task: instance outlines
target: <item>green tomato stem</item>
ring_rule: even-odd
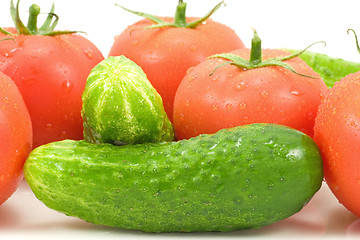
[[[80,31],[54,31],[55,28],[58,22],[59,17],[54,13],[54,3],[49,13],[46,20],[42,26],[38,30],[37,23],[38,17],[40,13],[40,7],[35,4],[31,5],[29,9],[29,14],[27,26],[21,21],[19,13],[19,6],[20,0],[18,0],[16,6],[15,5],[13,0],[11,0],[10,9],[10,13],[16,29],[19,35],[37,35],[52,36],[68,34],[77,33]],[[7,35],[12,35],[11,33],[0,27],[0,32]],[[53,22],[53,17],[55,19]]]
[[[189,23],[187,23],[186,18],[186,9],[187,5],[183,0],[179,0],[175,14],[173,22],[166,22],[159,18],[151,14],[140,12],[134,11],[126,8],[118,4],[114,4],[129,12],[152,21],[155,24],[145,27],[145,28],[149,29],[158,28],[169,27],[190,28],[195,28],[206,21],[213,13],[219,9],[222,4],[226,5],[225,4],[224,1],[220,2],[203,17],[199,19]]]
[[[29,9],[29,15],[28,19],[27,28],[32,34],[36,34],[38,30],[37,27],[37,22],[38,16],[40,13],[40,7],[38,5],[34,4],[32,4]]]
[[[288,56],[268,59],[262,62],[262,54],[261,41],[255,29],[254,31],[254,36],[252,40],[252,44],[250,52],[250,59],[248,60],[244,59],[237,55],[230,53],[226,53],[218,54],[208,57],[211,58],[222,58],[229,61],[227,61],[215,67],[213,71],[210,76],[220,67],[227,65],[233,65],[239,68],[246,69],[252,69],[265,67],[270,66],[277,66],[282,67],[289,70],[298,75],[311,78],[317,78],[315,77],[309,76],[296,72],[294,68],[289,64],[284,61],[297,57],[307,50],[310,47],[316,43],[312,44],[305,49]],[[315,42],[318,43],[320,42]]]
[[[179,27],[185,27],[187,25],[186,18],[186,10],[187,4],[185,3],[181,0],[179,0],[175,14],[174,20],[174,24]]]
[[[11,40],[15,42],[15,39],[11,38],[2,38],[4,39],[0,39],[0,41],[9,40]]]
[[[20,18],[19,11],[18,12],[19,6],[19,4],[20,0],[17,1],[16,8],[13,2],[13,0],[11,0],[10,12],[18,34],[23,35],[28,35],[32,34],[30,32],[23,23]]]
[[[254,31],[254,36],[252,39],[251,50],[250,57],[250,61],[253,65],[257,65],[262,62],[262,51],[261,40],[258,35],[255,29]]]

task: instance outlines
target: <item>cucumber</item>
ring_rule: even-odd
[[[84,139],[93,143],[110,143],[118,145],[125,144],[132,144],[148,142],[153,142],[170,141],[174,139],[174,129],[166,114],[161,97],[150,83],[142,69],[136,64],[124,56],[110,57],[104,60],[94,67],[88,77],[82,97],[83,102],[82,113],[84,132]]]
[[[333,87],[334,83],[338,81],[342,78],[351,73],[356,73],[354,72],[360,71],[360,63],[354,62],[339,58],[335,58],[331,57],[326,54],[307,51],[298,56],[307,63],[313,70],[319,74],[322,79],[329,88]],[[297,50],[285,49],[293,53],[298,52]]]
[[[286,218],[301,210],[319,189],[322,183],[323,175],[322,160],[317,146],[310,136],[284,126],[269,124],[252,124],[223,130],[211,135],[203,135],[187,140],[168,142],[117,146],[109,144],[92,144],[85,141],[65,140],[44,145],[32,151],[24,166],[25,178],[37,198],[50,208],[92,223],[127,229],[134,229],[146,232],[171,232],[228,231],[261,227]]]

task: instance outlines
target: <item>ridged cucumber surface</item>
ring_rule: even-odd
[[[94,67],[88,77],[82,99],[83,101],[82,112],[85,140],[94,143],[110,143],[118,145],[125,144],[132,144],[148,142],[170,141],[174,139],[174,129],[166,114],[161,97],[150,83],[142,69],[135,63],[124,56],[116,56],[107,58]]]
[[[147,232],[185,232],[208,231],[227,231],[261,227],[286,218],[301,210],[319,189],[322,183],[323,175],[322,160],[317,146],[310,137],[300,132],[283,126],[270,124],[254,124],[221,130],[213,135],[203,135],[187,140],[171,142],[116,146],[109,144],[92,144],[85,141],[76,141],[68,140],[46,144],[32,151],[24,166],[25,177],[34,194],[50,208],[92,223],[128,229],[135,229]]]

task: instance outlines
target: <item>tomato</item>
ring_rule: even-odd
[[[340,202],[348,209],[360,217],[360,147],[360,72],[352,74],[349,74],[334,85],[325,96],[319,107],[319,110],[315,121],[314,134],[314,139],[318,145],[322,154],[324,165],[324,175],[326,182],[331,190]]]
[[[314,121],[322,95],[328,90],[325,84],[319,77],[300,57],[295,57],[285,61],[296,73],[281,66],[266,66],[248,69],[234,65],[222,58],[210,58],[190,69],[178,87],[174,102],[174,128],[178,139],[187,139],[205,133],[214,133],[221,129],[253,123],[272,123],[284,125],[294,128],[312,136],[313,132]],[[285,51],[273,49],[264,49],[261,53],[261,48],[256,52],[265,60],[291,55]],[[232,56],[250,59],[251,49],[240,49],[231,52]],[[261,63],[261,59],[255,59],[254,63],[258,61]]]
[[[154,22],[147,19],[143,19],[125,29],[120,35],[116,36],[115,40],[109,54],[111,56],[124,55],[135,62],[143,69],[151,83],[161,96],[163,100],[164,107],[170,120],[172,120],[173,102],[176,90],[181,80],[189,67],[196,65],[211,55],[228,51],[244,47],[244,45],[236,33],[232,29],[225,25],[210,19],[194,28],[167,26],[159,28],[152,28],[148,29],[145,27],[152,27]],[[177,22],[174,18],[168,17],[158,18],[167,23],[172,21]],[[186,18],[181,22],[193,22],[200,18]]]
[[[18,89],[10,77],[1,72],[0,73],[0,137],[1,141],[0,148],[0,205],[8,199],[17,188],[23,178],[23,165],[32,147],[32,128],[30,116],[23,99]]]
[[[40,35],[32,35],[18,34],[15,29],[5,29],[13,34],[9,36],[15,41],[4,41],[0,42],[0,70],[10,76],[16,84],[22,94],[30,114],[32,120],[34,136],[34,147],[50,142],[65,139],[83,139],[83,134],[81,111],[82,104],[81,96],[84,89],[87,77],[93,67],[103,59],[103,55],[95,45],[81,35],[74,33],[67,33],[54,36]],[[4,34],[0,36],[5,37]]]

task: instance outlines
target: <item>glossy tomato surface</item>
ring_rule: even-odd
[[[324,174],[326,182],[334,194],[343,205],[358,216],[360,216],[360,72],[348,75],[335,84],[328,92],[320,105],[314,128],[314,138],[321,151],[324,163]]]
[[[77,34],[67,34],[56,36],[24,35],[12,35],[13,41],[4,41],[0,42],[0,70],[10,76],[16,84],[22,94],[32,119],[34,135],[34,147],[50,142],[69,138],[70,139],[83,139],[83,131],[81,113],[80,113],[82,105],[81,96],[84,89],[87,77],[93,67],[104,58],[98,48],[85,38]]]
[[[325,84],[319,77],[301,58],[294,58],[287,61],[297,72],[314,78],[305,77],[294,73],[282,67],[272,66],[253,69],[245,69],[230,65],[225,65],[214,69],[227,60],[220,58],[211,58],[190,69],[178,87],[174,103],[174,123],[177,139],[187,139],[205,133],[214,133],[221,129],[253,123],[272,123],[284,125],[291,127],[313,136],[314,121],[322,95],[328,90]],[[263,60],[272,58],[291,55],[289,53],[279,50],[263,49]],[[250,49],[242,49],[231,52],[245,59],[249,59]]]
[[[1,141],[0,148],[0,205],[8,199],[15,191],[23,178],[23,165],[32,147],[32,128],[30,116],[23,99],[18,89],[10,77],[0,72],[0,137]]]
[[[191,28],[168,27],[153,29],[144,29],[154,23],[149,20],[142,20],[130,26],[116,37],[109,54],[111,56],[124,55],[132,60],[140,66],[147,75],[149,80],[161,96],[163,100],[165,110],[168,115],[170,120],[172,120],[173,102],[176,90],[181,80],[185,75],[188,68],[199,63],[209,56],[217,53],[221,53],[244,47],[244,45],[236,33],[232,29],[225,25],[209,19],[206,22],[193,29]],[[172,22],[174,18],[161,18],[167,22]],[[187,22],[192,22],[196,18],[187,18]]]

